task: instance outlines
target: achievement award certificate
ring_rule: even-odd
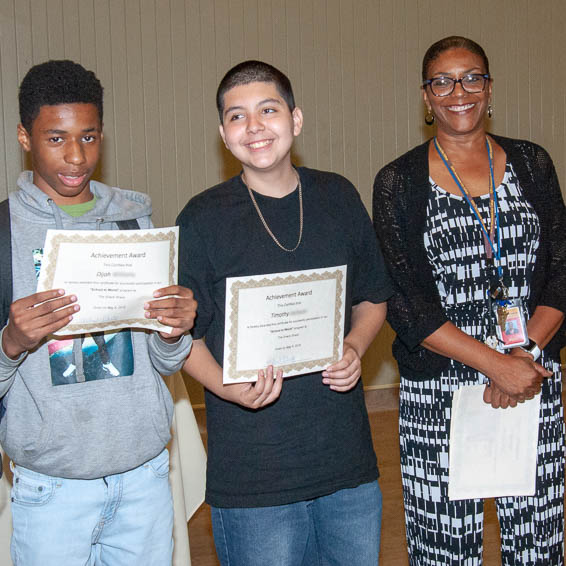
[[[152,299],[154,290],[177,283],[178,243],[178,227],[161,229],[94,231],[48,230],[44,247],[41,269],[38,284],[38,291],[60,288],[64,289],[67,295],[75,294],[80,308],[69,324],[57,332],[57,336],[79,334],[129,327],[151,329],[169,333],[171,329],[154,319],[145,319],[144,303]]]
[[[285,377],[323,370],[342,358],[344,325],[346,276],[347,265],[335,267],[264,275],[230,278],[226,279],[226,305],[223,380],[225,384],[256,381],[258,371],[272,365],[277,369],[282,369]]]

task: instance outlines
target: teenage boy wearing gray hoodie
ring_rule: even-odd
[[[80,297],[65,294],[64,288],[36,293],[36,275],[39,271],[47,228],[82,230],[115,230],[119,221],[136,221],[139,228],[151,228],[151,203],[146,195],[109,186],[90,180],[99,160],[102,139],[103,89],[95,74],[70,61],[50,61],[31,68],[20,85],[18,139],[23,149],[31,154],[33,170],[21,173],[17,190],[9,194],[14,299],[7,324],[0,333],[0,396],[6,412],[0,422],[0,442],[11,460],[14,477],[12,495],[13,534],[11,548],[13,563],[29,566],[69,566],[89,564],[167,565],[171,564],[173,511],[168,477],[169,457],[165,447],[169,439],[173,402],[160,374],[171,374],[181,367],[191,348],[190,329],[197,311],[191,290],[177,285],[158,289],[145,307],[147,318],[156,318],[173,329],[170,334],[127,329],[113,334],[79,336],[72,340],[57,340],[51,335],[68,323],[80,308]]]

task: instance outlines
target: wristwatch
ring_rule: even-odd
[[[541,351],[539,347],[535,341],[531,339],[529,339],[529,341],[528,345],[524,346],[520,346],[521,349],[526,352],[533,356],[533,361],[535,361],[540,357],[541,353]]]

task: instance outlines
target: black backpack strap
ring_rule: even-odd
[[[11,238],[11,227],[9,205],[9,199],[0,202],[0,250],[2,250],[0,257],[0,329],[4,326],[8,320],[10,306],[12,302],[12,261]]]
[[[130,220],[125,220],[115,221],[118,226],[120,230],[133,230],[138,229],[140,228],[137,219],[128,219]]]

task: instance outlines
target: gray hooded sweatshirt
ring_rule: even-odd
[[[71,478],[90,479],[127,471],[140,466],[161,452],[169,440],[173,406],[170,394],[160,375],[168,375],[180,369],[190,350],[192,338],[185,336],[173,344],[165,343],[157,333],[131,329],[106,337],[106,346],[86,335],[73,341],[44,341],[35,349],[11,361],[0,348],[0,395],[6,412],[0,423],[0,442],[8,455],[17,465],[52,476]],[[13,300],[35,294],[37,286],[36,276],[47,229],[100,230],[117,230],[116,220],[137,219],[140,228],[150,228],[151,203],[148,196],[90,181],[90,188],[97,198],[95,207],[81,217],[73,218],[60,209],[32,181],[32,173],[26,170],[18,179],[19,190],[9,195],[12,239]],[[76,354],[81,353],[85,369],[84,374],[76,369]],[[112,360],[112,373],[104,369],[103,364]]]

